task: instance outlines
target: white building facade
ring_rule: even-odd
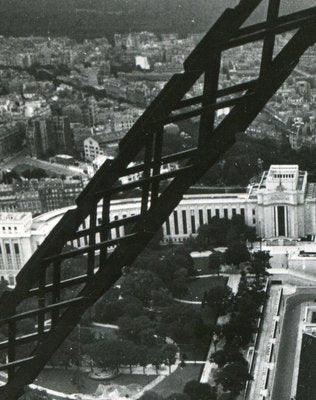
[[[244,192],[227,188],[213,190],[218,193],[192,194],[186,194],[163,226],[163,238],[165,242],[171,242],[180,243],[197,234],[200,226],[211,222],[212,217],[231,219],[234,215],[241,215],[248,226],[255,227],[258,235],[269,240],[281,240],[293,241],[308,235],[316,235],[316,183],[308,183],[307,172],[302,171],[295,165],[272,165],[268,171],[264,172],[259,183],[250,185]],[[0,213],[0,246],[1,250],[0,265],[0,274],[12,283],[17,272],[41,243],[69,208],[64,208],[46,213],[32,219],[31,213]],[[110,220],[123,219],[140,213],[140,198],[130,198],[112,202]],[[68,244],[75,247],[87,246],[89,237],[83,237]],[[124,227],[111,229],[111,239],[124,236]],[[99,226],[102,222],[102,208],[100,204],[96,221]],[[89,218],[87,218],[79,229],[85,229],[89,227]],[[96,241],[100,240],[98,233]]]

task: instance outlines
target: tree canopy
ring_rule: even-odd
[[[215,251],[209,255],[208,264],[208,266],[210,270],[215,272],[219,275],[221,265],[223,262],[223,255],[221,252]]]
[[[245,361],[236,361],[228,364],[218,371],[217,375],[215,379],[217,384],[221,384],[225,391],[230,391],[234,397],[238,396],[241,391],[244,387],[247,381],[251,380],[252,378],[248,371],[248,365]]]
[[[245,242],[239,241],[238,241],[228,244],[228,247],[225,253],[225,263],[230,264],[238,266],[240,263],[245,262],[250,260],[250,255],[246,245]]]
[[[185,384],[184,391],[184,393],[188,395],[189,396],[191,400],[216,400],[216,393],[210,385],[206,383],[201,383],[195,380],[191,380]]]
[[[218,286],[214,287],[208,291],[205,299],[208,306],[212,308],[216,311],[218,315],[223,315],[227,313],[232,297],[232,293],[231,289],[227,286]]]

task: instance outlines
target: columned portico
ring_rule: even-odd
[[[307,182],[307,172],[299,171],[298,165],[272,165],[269,170],[264,173],[260,182],[257,186],[254,185],[251,189],[251,196],[257,199],[257,204],[259,219],[259,226],[258,233],[265,238],[286,238],[297,239],[308,234],[305,224],[300,222],[305,219],[305,209],[306,193],[308,185]]]
[[[269,170],[264,172],[259,183],[250,184],[244,191],[240,188],[208,188],[213,190],[194,191],[183,196],[182,200],[163,225],[163,241],[168,242],[181,243],[191,236],[196,236],[201,225],[212,222],[212,218],[231,218],[238,214],[249,227],[255,228],[259,236],[266,239],[279,239],[280,243],[288,241],[286,239],[294,240],[311,235],[316,235],[316,183],[309,183],[307,179],[307,172],[299,170],[298,165],[272,165]],[[43,214],[33,219],[30,213],[0,213],[0,276],[4,276],[11,282],[20,268],[37,248],[64,214],[70,208],[65,208]],[[111,208],[110,221],[134,216],[139,214],[141,205],[141,198],[130,198],[112,201]],[[78,247],[86,246],[89,239],[88,235],[67,243],[71,246]],[[124,235],[123,227],[111,229],[109,236],[113,239]],[[102,208],[100,203],[97,213],[97,226],[102,223]],[[83,230],[89,228],[89,217],[79,228]],[[101,240],[98,235],[96,241]]]

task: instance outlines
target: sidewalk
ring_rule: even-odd
[[[218,367],[218,365],[209,361],[211,354],[215,352],[215,348],[214,344],[212,339],[212,341],[207,356],[207,357],[203,371],[200,379],[200,383],[207,383],[211,385],[215,385],[215,383],[213,377],[213,371],[215,371]],[[218,344],[217,343],[216,349],[218,350],[222,347]]]
[[[292,277],[310,281],[316,283],[316,275],[307,274],[307,273],[289,269],[279,268],[272,268],[268,270],[268,271],[270,275],[287,275]]]

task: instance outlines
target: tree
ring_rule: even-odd
[[[143,345],[139,345],[141,346],[138,346],[138,352],[136,356],[136,363],[143,367],[143,374],[145,374],[145,369],[149,362],[149,353],[148,355],[149,350],[147,346]]]
[[[33,179],[31,178],[38,179],[49,177],[48,176],[46,172],[46,171],[40,168],[31,168],[33,169],[28,169],[21,173],[21,175],[28,179]]]
[[[142,301],[143,304],[147,306],[150,305],[150,301],[152,300],[152,290],[158,290],[165,286],[161,279],[157,275],[150,271],[132,269],[128,274],[124,276],[123,281],[121,287],[122,296],[125,297],[126,295],[135,297]]]
[[[127,339],[131,340],[136,343],[141,344],[141,337],[143,332],[150,331],[151,333],[155,332],[153,329],[155,326],[154,322],[145,315],[142,315],[134,318],[127,316],[120,317],[117,322],[120,328],[120,335]],[[151,336],[153,337],[153,333]]]
[[[136,317],[144,314],[144,309],[141,301],[135,297],[131,296],[126,296],[123,298],[119,298],[120,290],[112,288],[110,291],[97,302],[94,308],[94,320],[99,322],[106,323],[113,323],[117,321],[117,319],[125,315],[132,317]]]
[[[133,345],[132,343],[124,340],[112,339],[103,339],[85,346],[84,348],[84,352],[91,357],[98,366],[105,368],[115,369],[118,372],[120,365],[122,365],[126,359],[125,356],[128,347]]]
[[[178,343],[190,343],[195,342],[197,338],[201,340],[200,332],[197,332],[196,329],[198,326],[205,325],[202,319],[200,310],[194,309],[190,306],[183,304],[179,303],[175,303],[169,307],[162,310],[160,317],[160,323],[158,330],[160,336],[167,336],[171,338]]]
[[[248,366],[247,362],[238,361],[226,365],[223,369],[220,370],[215,378],[217,385],[221,385],[225,391],[231,391],[232,398],[236,398],[240,393],[244,387],[247,381],[252,380],[252,376],[248,373]]]
[[[208,306],[214,309],[218,315],[222,315],[226,314],[232,298],[232,292],[230,288],[226,286],[217,286],[208,291],[206,298],[206,302]]]
[[[271,268],[270,263],[269,261],[271,257],[268,251],[258,251],[254,253],[253,254],[251,264],[250,271],[255,274],[256,278],[257,285],[259,285],[260,278],[264,277],[268,275],[267,269]]]
[[[223,326],[223,334],[226,340],[226,342],[232,345],[234,344],[237,348],[241,347],[245,347],[247,345],[251,342],[253,333],[255,333],[257,329],[255,325],[253,320],[242,318],[242,315],[237,315],[239,316],[232,317],[230,321]]]
[[[157,290],[153,290],[151,294],[152,298],[152,306],[155,307],[167,307],[171,305],[174,301],[172,296],[168,289],[164,288],[161,288]]]
[[[164,250],[154,252],[152,251],[143,253],[137,260],[134,265],[135,269],[140,270],[140,269],[150,271],[160,278],[166,288],[175,296],[181,296],[187,293],[187,278],[195,273],[193,260],[188,251],[182,248],[175,248],[173,247],[169,250]]]
[[[243,242],[237,241],[239,242],[234,242],[229,244],[224,256],[225,260],[226,263],[238,266],[240,263],[245,262],[250,260],[250,255],[245,243]]]
[[[166,399],[167,400],[190,400],[190,398],[187,394],[183,393],[179,393],[175,392],[177,393],[173,393],[169,395]]]
[[[218,276],[219,276],[221,264],[223,263],[223,255],[221,252],[215,251],[209,255],[208,264],[208,268],[212,271],[216,272]]]
[[[169,367],[169,374],[171,374],[171,365],[175,364],[176,359],[176,355],[178,351],[178,349],[176,345],[169,343],[167,344],[166,344],[162,347],[162,351],[165,357],[165,359]]]
[[[237,300],[235,306],[236,311],[238,311],[241,320],[255,321],[259,316],[260,315],[259,311],[259,307],[260,305],[254,297],[253,293],[249,290],[245,292],[244,292],[241,297],[237,298]]]
[[[200,226],[198,230],[198,234],[197,239],[206,248],[210,246],[221,245],[226,245],[226,237],[228,229],[231,224],[230,220],[224,218],[212,217],[209,224],[205,224]]]
[[[130,370],[130,374],[132,374],[132,366],[136,364],[138,360],[139,346],[136,345],[132,343],[128,343],[130,344],[125,348],[123,360],[123,364],[128,365],[129,365]]]
[[[149,346],[153,346],[162,343],[164,339],[163,337],[157,335],[157,331],[156,326],[151,326],[153,327],[148,327],[141,330],[139,334],[139,342],[143,345]]]
[[[242,354],[232,346],[227,346],[227,344],[224,348],[217,351],[211,354],[210,360],[215,363],[221,368],[227,364],[232,362],[236,362],[238,361],[243,362],[245,361]]]
[[[45,390],[33,389],[26,387],[24,396],[21,398],[24,400],[50,400],[50,398],[46,391]]]
[[[253,227],[248,227],[248,225],[245,234],[245,239],[248,240],[253,246],[253,241],[254,243],[257,239],[256,229]]]
[[[140,398],[139,400],[164,400],[164,398],[160,395],[152,391],[146,391]]]
[[[185,384],[184,391],[184,393],[188,395],[189,396],[191,400],[216,400],[216,393],[212,387],[209,384],[205,383],[201,383],[195,380],[191,380]]]
[[[158,371],[160,366],[164,361],[164,356],[162,352],[160,347],[156,347],[156,346],[148,349],[148,359],[149,363],[156,367],[156,374],[158,374]]]
[[[0,298],[3,294],[4,293],[8,291],[12,291],[11,290],[8,286],[9,284],[7,280],[5,280],[3,276],[1,276],[0,283]]]
[[[235,226],[231,226],[228,230],[227,232],[226,239],[226,243],[228,244],[240,241],[241,240],[243,240],[243,237],[239,231]]]

